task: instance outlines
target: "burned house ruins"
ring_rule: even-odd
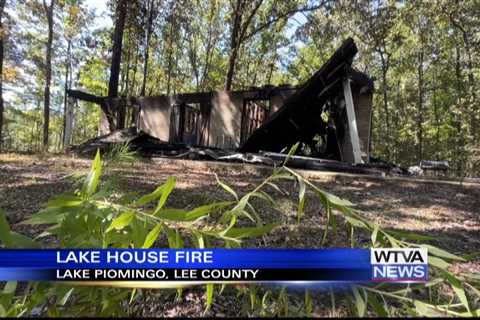
[[[70,97],[97,103],[103,110],[100,132],[106,135],[127,128],[131,128],[154,140],[159,150],[170,150],[176,146],[186,146],[214,150],[226,150],[243,154],[255,154],[275,158],[281,157],[280,152],[287,150],[297,142],[302,142],[297,155],[318,159],[318,163],[327,164],[332,163],[353,165],[366,164],[370,162],[370,145],[372,113],[373,80],[363,73],[352,68],[352,61],[357,52],[357,47],[352,39],[347,39],[312,77],[302,85],[297,87],[286,86],[267,86],[239,91],[219,91],[178,94],[171,96],[131,97],[96,97],[80,91],[69,90]]]

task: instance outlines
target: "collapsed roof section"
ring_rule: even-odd
[[[257,152],[261,150],[280,152],[283,148],[288,148],[299,141],[309,144],[318,135],[335,135],[340,153],[340,160],[348,162],[358,163],[369,159],[370,148],[371,108],[372,103],[373,81],[366,75],[351,68],[352,61],[357,52],[357,48],[353,40],[349,37],[341,46],[319,70],[301,87],[289,98],[284,102],[283,106],[255,131],[243,145],[240,150],[244,152]],[[337,159],[335,145],[330,146],[327,139],[326,155]]]
[[[180,144],[208,148],[232,149],[250,153],[269,152],[280,152],[298,142],[303,142],[298,154],[318,158],[354,163],[369,162],[370,150],[369,151],[372,106],[373,82],[368,76],[352,68],[352,60],[358,51],[352,39],[347,39],[322,67],[304,84],[297,88],[286,86],[277,87],[269,86],[234,92],[219,91],[199,93],[178,94],[173,96],[136,97],[122,98],[97,97],[80,91],[69,90],[70,97],[99,104],[102,109],[101,133],[105,134],[131,126],[138,128],[164,145]]]

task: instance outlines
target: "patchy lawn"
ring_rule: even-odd
[[[455,254],[464,255],[480,251],[480,183],[461,183],[449,181],[430,181],[421,179],[365,176],[300,170],[303,175],[322,188],[354,203],[370,218],[385,228],[409,231],[419,234],[437,236],[432,244],[446,249]],[[230,196],[216,184],[215,174],[241,194],[252,189],[272,172],[270,168],[259,166],[201,161],[161,159],[157,161],[138,161],[134,164],[118,166],[108,171],[106,175],[117,177],[116,182],[124,190],[133,190],[143,193],[149,192],[171,175],[177,176],[177,186],[168,201],[167,206],[190,208],[218,199],[226,199]],[[39,229],[23,226],[18,223],[41,209],[52,196],[72,189],[71,175],[85,173],[90,165],[90,160],[72,158],[65,156],[53,156],[43,159],[37,156],[28,156],[3,153],[0,157],[0,208],[4,209],[14,230],[30,235],[38,235]],[[244,246],[279,247],[320,247],[324,224],[323,211],[317,200],[310,196],[305,215],[300,225],[296,221],[296,186],[283,183],[283,187],[291,194],[284,195],[272,190],[272,195],[279,204],[276,210],[258,201],[259,213],[265,221],[282,223],[267,238],[247,241]],[[144,290],[132,307],[136,315],[151,316],[188,316],[201,315],[205,298],[202,288],[186,289],[181,301],[174,301],[175,290]],[[235,316],[249,303],[245,297],[237,297],[238,288],[227,288],[223,295],[216,298],[212,310],[206,315]],[[337,310],[331,310],[329,299],[315,298],[314,314],[320,316],[345,315],[341,304],[337,304]],[[349,246],[348,230],[340,228],[336,237],[329,236],[326,246]],[[454,271],[480,272],[480,261],[457,264]],[[356,236],[357,244],[368,244],[369,236],[359,232]],[[292,297],[292,303],[301,304],[301,295]]]

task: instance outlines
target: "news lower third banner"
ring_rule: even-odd
[[[155,249],[53,249],[37,250],[21,249],[17,250],[5,249],[0,250],[0,281],[50,281],[89,282],[144,281],[178,283],[269,283],[302,282],[309,283],[328,282],[357,283],[380,282],[426,282],[428,278],[428,250],[423,248],[359,249],[164,249]]]

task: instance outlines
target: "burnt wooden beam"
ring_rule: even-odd
[[[114,132],[114,130],[118,129],[115,121],[116,117],[116,110],[115,106],[119,103],[114,99],[106,97],[97,96],[78,90],[67,90],[67,95],[72,98],[87,102],[94,103],[99,105],[106,116],[109,126],[110,131]]]
[[[359,165],[354,165],[339,161],[322,159],[302,156],[288,156],[284,154],[269,152],[260,152],[260,155],[269,158],[278,163],[278,165],[286,161],[289,166],[302,169],[316,170],[323,171],[343,172],[359,174],[367,174],[384,176],[385,174],[383,171],[365,166]]]
[[[279,152],[285,147],[289,147],[299,141],[313,138],[314,132],[308,129],[314,128],[317,124],[316,120],[320,115],[322,111],[322,107],[328,99],[330,93],[342,89],[341,81],[337,81],[345,76],[346,71],[351,65],[353,59],[357,52],[357,48],[352,38],[348,38],[320,69],[302,86],[291,96],[284,102],[283,106],[250,136],[240,149],[243,152],[257,152],[260,150]],[[293,126],[292,122],[298,125]]]
[[[104,103],[105,99],[105,97],[97,96],[78,90],[69,90],[71,89],[67,90],[67,95],[70,97],[80,100],[95,103],[100,105]]]
[[[353,160],[354,163],[362,163],[360,144],[356,118],[352,92],[349,78],[345,78],[343,82],[344,95],[346,106],[346,110],[348,122],[348,130],[350,138],[351,146],[352,146]]]

